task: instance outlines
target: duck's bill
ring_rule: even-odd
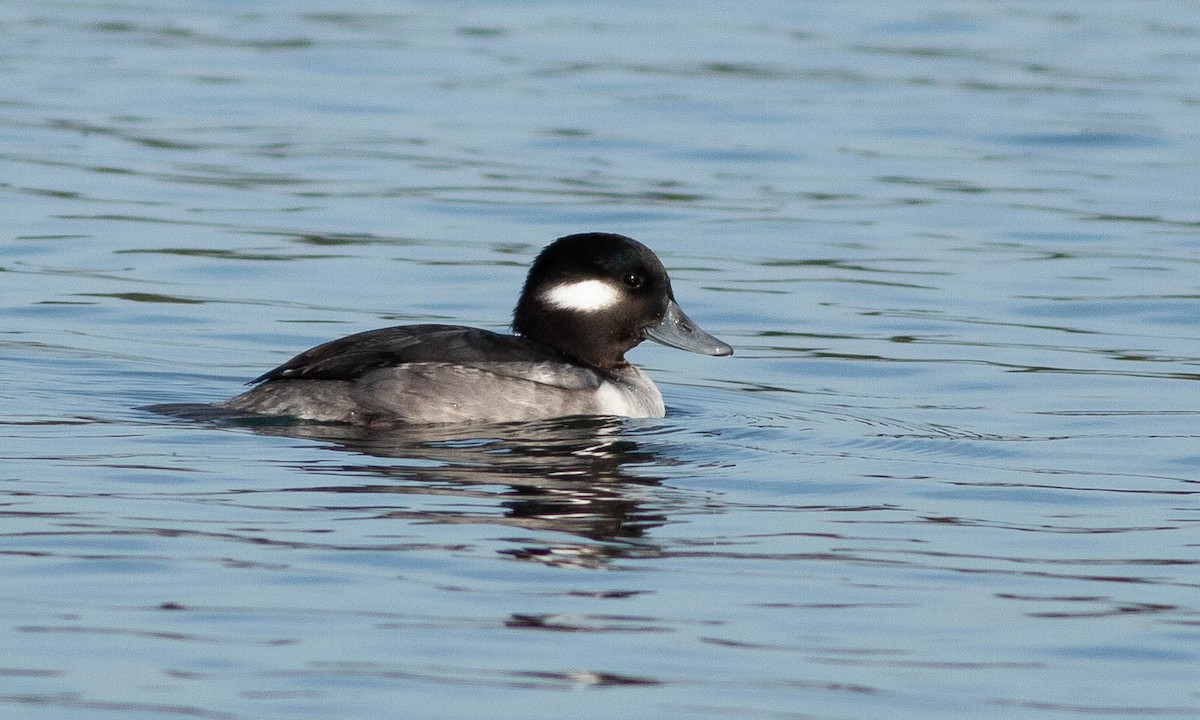
[[[666,314],[659,323],[646,329],[646,336],[655,341],[668,346],[696,353],[718,356],[727,356],[733,353],[731,346],[703,331],[685,314],[675,301],[670,300]]]

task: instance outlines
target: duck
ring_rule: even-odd
[[[589,232],[562,236],[544,248],[532,261],[512,317],[511,334],[455,325],[421,324],[389,327],[351,334],[313,347],[248,382],[253,388],[218,405],[236,413],[309,421],[361,425],[408,423],[520,422],[576,416],[665,417],[662,394],[645,372],[625,359],[626,353],[647,339],[681,350],[713,356],[731,356],[733,347],[702,330],[677,304],[667,271],[657,256],[641,242],[615,233]]]

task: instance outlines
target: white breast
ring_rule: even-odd
[[[613,379],[604,380],[596,391],[597,414],[639,418],[656,417],[665,417],[665,408],[660,391],[642,371],[633,365],[615,372]]]

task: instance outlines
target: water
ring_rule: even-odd
[[[927,718],[1194,717],[1200,714],[1200,501],[1198,302],[1200,11],[1191,3],[697,3],[682,11],[647,3],[389,3],[51,2],[0,7],[0,288],[0,569],[0,716],[18,718],[246,718]],[[139,410],[148,403],[211,403],[302,348],[352,331],[417,320],[504,328],[527,262],[552,237],[584,229],[627,232],[660,252],[688,314],[737,349],[727,360],[644,346],[630,355],[657,377],[669,405],[664,421],[585,421],[383,434],[185,421]]]

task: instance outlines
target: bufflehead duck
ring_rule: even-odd
[[[359,333],[316,346],[250,382],[257,387],[220,404],[236,411],[317,421],[368,424],[399,421],[421,423],[522,421],[577,415],[661,417],[666,413],[660,392],[643,371],[626,361],[623,354],[647,338],[675,348],[716,356],[732,355],[732,347],[701,330],[676,304],[666,269],[650,249],[631,238],[607,232],[563,236],[545,248],[533,262],[514,313],[511,336],[474,328],[432,324],[391,327]]]

